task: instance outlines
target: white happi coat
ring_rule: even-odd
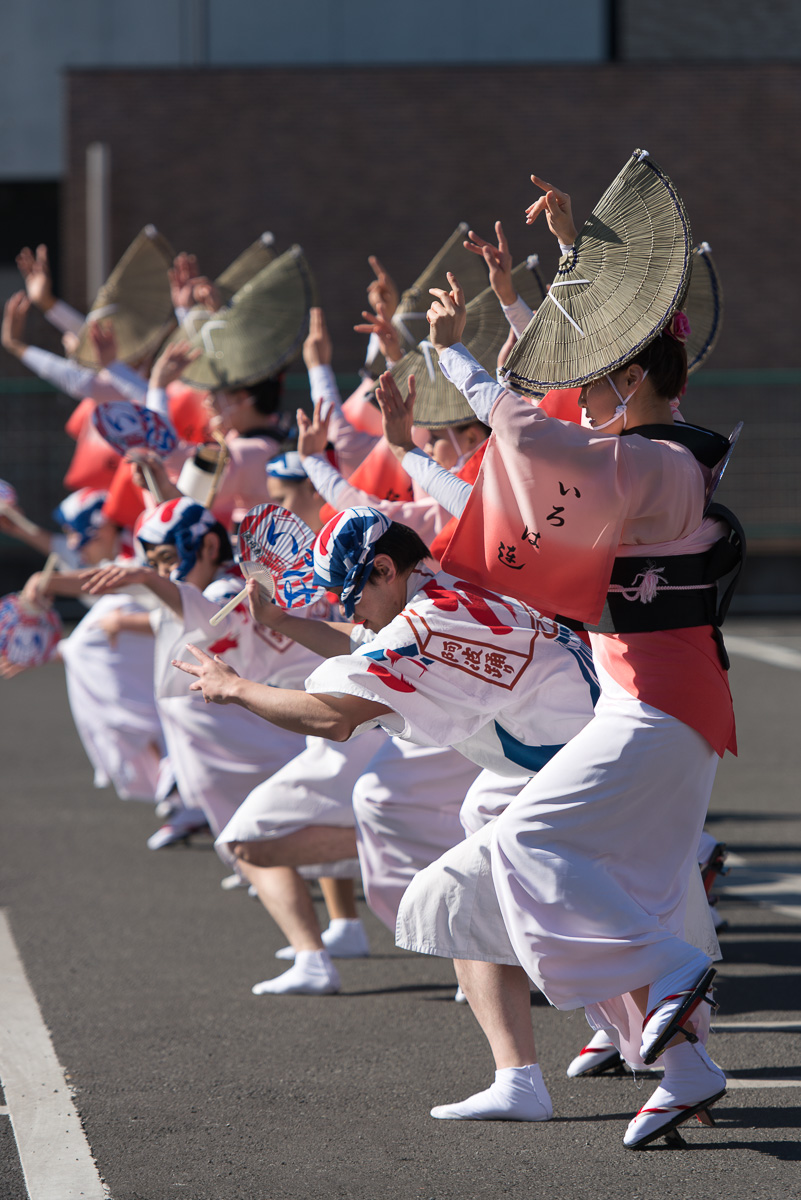
[[[451,576],[418,568],[409,579],[410,598],[400,615],[354,653],[325,660],[306,680],[306,691],[319,694],[356,695],[387,705],[394,710],[362,725],[353,734],[378,723],[393,734],[425,746],[452,746],[479,766],[510,775],[537,771],[591,719],[597,687],[590,651],[573,633],[518,601],[460,581]]]
[[[299,752],[306,745],[303,736],[280,729],[238,706],[205,705],[201,693],[190,691],[186,676],[171,665],[172,658],[187,659],[186,643],[191,642],[210,654],[217,654],[243,676],[278,687],[298,687],[320,658],[291,640],[254,623],[243,604],[214,628],[208,621],[241,587],[241,579],[217,579],[203,594],[191,584],[179,583],[184,617],[161,605],[150,617],[156,635],[155,674],[156,699],[180,795],[185,805],[202,807],[216,836],[251,790]]]
[[[95,787],[105,787],[112,781],[119,798],[154,802],[162,793],[160,785],[164,776],[164,738],[153,692],[153,645],[151,639],[135,633],[120,633],[113,648],[100,622],[105,615],[117,610],[132,614],[147,611],[139,599],[126,594],[113,594],[98,599],[69,636],[60,643],[59,652],[65,664],[68,695],[75,725],[95,773]]]

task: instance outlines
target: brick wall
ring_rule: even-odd
[[[517,254],[539,250],[548,275],[557,261],[546,229],[526,230],[520,218],[535,194],[527,175],[535,171],[572,192],[576,214],[584,216],[634,148],[647,148],[674,179],[688,207],[696,239],[710,241],[726,288],[726,320],[714,366],[801,365],[799,287],[788,244],[795,230],[801,178],[801,65],[620,65],[575,67],[214,70],[202,71],[73,71],[67,76],[69,150],[64,219],[65,274],[69,296],[84,304],[84,155],[86,144],[99,139],[112,147],[113,253],[118,255],[143,224],[152,220],[177,246],[198,252],[205,271],[216,272],[263,228],[274,231],[280,248],[298,240],[308,252],[334,332],[338,370],[353,370],[364,342],[349,329],[359,315],[370,274],[366,255],[377,252],[404,287],[460,219],[487,233],[502,216]]]

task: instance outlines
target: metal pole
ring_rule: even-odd
[[[104,143],[96,142],[87,146],[86,157],[86,271],[87,305],[91,306],[99,289],[109,275],[111,250],[110,241],[110,147]]]

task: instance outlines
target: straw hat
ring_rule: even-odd
[[[174,321],[174,315],[168,274],[174,255],[172,247],[153,225],[148,225],[139,234],[126,251],[97,295],[79,335],[79,342],[74,357],[82,365],[96,369],[100,367],[89,334],[89,326],[96,320],[109,320],[116,336],[118,361],[131,362],[152,352],[161,344]]]
[[[229,305],[237,291],[275,259],[274,236],[271,232],[265,232],[239,255],[214,281],[221,295],[224,305]],[[198,334],[201,328],[217,314],[203,305],[195,305],[186,311],[180,324],[171,334],[160,349],[160,353],[169,345],[179,341],[184,341]]]
[[[579,386],[624,366],[658,335],[682,303],[690,274],[691,240],[689,221],[683,204],[672,182],[644,150],[635,152],[593,210],[571,250],[562,257],[547,299],[510,355],[505,373],[513,386],[527,392]]]
[[[691,331],[686,344],[688,374],[699,368],[708,357],[715,345],[722,321],[723,305],[721,285],[708,243],[704,242],[693,248],[690,281],[683,308],[689,322]]]
[[[463,243],[469,230],[468,224],[462,221],[414,283],[403,292],[392,320],[399,332],[401,344],[405,349],[413,347],[428,336],[428,325],[425,315],[431,303],[430,287],[448,288],[447,272],[452,271],[459,278],[467,302],[477,295],[487,286],[487,270],[482,258],[464,249]],[[374,376],[387,368],[381,352],[377,352],[364,364]]]
[[[214,314],[199,330],[191,342],[204,352],[187,367],[183,375],[184,381],[198,387],[212,389],[245,387],[277,374],[298,354],[307,332],[309,308],[315,303],[315,283],[301,247],[296,245],[267,265],[235,294],[229,307]]]
[[[270,232],[264,232],[231,263],[216,279],[215,283],[221,294],[225,303],[230,302],[236,292],[274,260],[276,256],[274,235]]]
[[[414,422],[425,428],[441,428],[476,420],[474,412],[459,390],[447,380],[438,367],[438,356],[432,344],[425,340],[393,367],[392,374],[402,391],[408,384],[409,375],[414,374],[416,386]],[[467,304],[467,320],[462,340],[467,349],[494,378],[496,372],[498,355],[509,333],[509,325],[491,288],[487,287]],[[512,277],[517,293],[535,310],[548,294],[538,268],[539,256],[533,255],[513,269]]]

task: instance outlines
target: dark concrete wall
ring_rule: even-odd
[[[349,330],[358,317],[368,279],[367,254],[378,253],[404,287],[460,219],[485,232],[501,216],[518,255],[539,250],[547,275],[557,263],[552,240],[543,226],[526,232],[521,215],[536,193],[527,178],[532,170],[572,192],[576,214],[584,217],[634,148],[646,148],[675,181],[688,207],[696,239],[710,241],[724,282],[728,311],[714,366],[800,366],[798,269],[789,252],[801,186],[801,65],[614,65],[482,68],[280,69],[185,71],[73,71],[67,76],[69,149],[64,214],[65,275],[71,300],[84,304],[84,156],[87,143],[108,142],[112,152],[113,250],[118,255],[144,223],[152,221],[179,247],[197,251],[207,272],[216,272],[262,229],[272,229],[281,248],[298,240],[308,252],[334,332],[338,370],[352,370],[365,342]]]

